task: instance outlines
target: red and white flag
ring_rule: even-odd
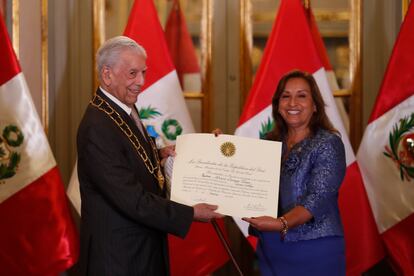
[[[148,69],[143,90],[138,99],[137,103],[137,107],[140,113],[140,117],[147,128],[150,135],[159,139],[159,145],[174,144],[177,136],[183,133],[190,133],[194,132],[194,128],[189,113],[187,109],[174,65],[171,59],[164,35],[153,1],[149,0],[136,0],[132,8],[124,34],[143,46],[146,50],[148,55],[147,63]]]
[[[201,80],[200,69],[193,43],[181,8],[179,0],[171,0],[173,1],[170,13],[167,20],[165,28],[165,38],[174,64],[182,87],[184,91],[201,91]]]
[[[271,100],[278,83],[282,76],[288,72],[295,69],[303,70],[312,73],[319,87],[326,105],[326,113],[336,129],[340,131],[346,152],[347,172],[339,194],[339,203],[345,235],[347,264],[347,275],[359,275],[381,260],[384,255],[384,251],[376,227],[364,188],[357,163],[343,124],[337,110],[321,59],[303,7],[300,0],[281,0],[279,10],[252,88],[250,92],[236,131],[236,135],[259,138],[272,129],[273,125],[271,113]],[[247,233],[245,225],[241,227],[246,235]]]
[[[70,267],[77,261],[79,248],[78,241],[78,235],[70,214],[63,184],[50,147],[34,105],[23,74],[11,45],[7,31],[1,16],[0,18],[0,62],[1,66],[0,75],[0,216],[1,220],[0,233],[0,275],[56,275]]]
[[[146,126],[153,125],[156,132],[170,143],[174,143],[176,136],[182,133],[190,133],[194,131],[184,100],[174,65],[171,59],[163,31],[155,8],[152,0],[136,0],[132,9],[124,34],[135,40],[145,48],[148,54],[147,64],[148,68],[145,85],[137,103],[138,110],[146,109],[150,107],[156,109],[161,115],[143,120]],[[189,232],[184,240],[169,235],[171,275],[205,275],[214,271],[228,261],[228,257],[220,241],[211,224],[193,222]],[[178,132],[178,128],[173,126],[164,127],[165,122],[176,121],[178,125],[182,127],[182,131]],[[173,134],[173,139],[169,139],[169,134]],[[224,225],[220,222],[223,230]]]
[[[365,187],[367,191],[378,229],[384,242],[395,271],[400,275],[414,275],[414,49],[414,4],[411,2],[394,47],[382,84],[360,146],[357,157],[363,175]]]

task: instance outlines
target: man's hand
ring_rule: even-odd
[[[213,211],[217,210],[218,206],[205,203],[200,203],[193,206],[194,210],[194,220],[204,222],[209,222],[211,219],[216,218],[220,218],[224,217],[223,215],[215,212]]]
[[[160,162],[162,167],[164,167],[165,164],[168,157],[170,156],[175,157],[176,155],[175,149],[175,145],[172,145],[159,149]]]
[[[172,156],[176,156],[175,147],[175,145],[171,145],[164,147],[160,149],[159,150],[159,154],[161,159],[168,158],[166,157]]]

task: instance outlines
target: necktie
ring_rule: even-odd
[[[147,138],[146,137],[144,127],[135,108],[133,107],[130,115],[131,117],[134,121],[141,133],[145,140],[148,142]],[[155,159],[157,163],[157,167],[156,174],[154,174],[156,177],[158,181],[159,187],[160,187],[162,191],[164,187],[164,178],[162,174],[158,159],[156,152],[153,152],[154,156]],[[156,149],[153,143],[150,140],[150,143],[154,150],[156,150]]]
[[[131,117],[134,121],[140,131],[142,135],[145,139],[146,141],[146,136],[144,130],[143,125],[135,108],[132,108],[131,114],[130,115]]]

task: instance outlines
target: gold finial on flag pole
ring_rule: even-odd
[[[408,9],[409,4],[409,0],[402,0],[402,21],[404,20],[406,13]]]

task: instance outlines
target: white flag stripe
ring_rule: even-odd
[[[201,75],[198,71],[197,73],[186,73],[182,74],[183,82],[183,90],[186,91],[201,91],[202,87],[201,82]]]
[[[246,137],[259,138],[260,128],[261,124],[267,122],[268,118],[269,119],[273,120],[272,113],[272,106],[270,105],[266,107],[266,108],[259,112],[254,116],[237,128],[235,132],[235,135]]]
[[[409,98],[382,115],[368,125],[364,134],[358,154],[358,158],[364,181],[365,186],[379,231],[382,233],[402,220],[414,212],[414,186],[411,182],[405,181],[401,181],[399,170],[396,163],[390,158],[386,157],[383,153],[385,149],[384,147],[389,145],[389,135],[392,131],[394,126],[400,119],[413,113],[414,99],[414,95]]]
[[[348,136],[334,100],[326,75],[325,71],[322,67],[321,69],[317,70],[313,75],[317,83],[322,95],[324,101],[326,105],[325,108],[327,116],[332,123],[335,128],[340,132],[342,140],[344,144],[346,153],[346,159],[347,167],[355,161],[355,156],[349,140]]]
[[[19,73],[6,83],[0,86],[0,124],[3,128],[9,125],[16,125],[24,135],[23,144],[16,149],[12,147],[9,149],[21,153],[21,160],[17,172],[15,176],[7,179],[4,183],[0,185],[0,203],[9,197],[37,179],[51,169],[56,166],[56,162],[53,156],[45,134],[28,89],[23,73]]]
[[[345,108],[343,100],[340,98],[335,98],[335,101],[340,117],[343,124],[348,134],[349,132],[349,116]],[[338,82],[334,73],[332,70],[327,70],[326,72],[329,84],[332,91],[333,92],[339,90]]]
[[[339,87],[337,82],[336,77],[333,71],[331,70],[326,70],[325,68],[326,72],[328,81],[330,85],[330,89],[331,87],[332,91],[339,90]]]
[[[161,126],[164,120],[169,119],[175,119],[180,123],[183,129],[183,133],[194,133],[194,128],[190,116],[183,97],[176,70],[173,71],[161,78],[146,89],[139,96],[136,104],[138,108],[151,106],[157,109],[162,115],[144,121],[145,126],[146,125],[150,124],[155,126],[158,133],[161,134]],[[169,145],[175,143],[175,141],[169,141]]]
[[[76,160],[72,173],[67,190],[67,194],[73,206],[79,215],[81,214],[81,204],[80,191],[80,187],[77,170],[77,162]]]

